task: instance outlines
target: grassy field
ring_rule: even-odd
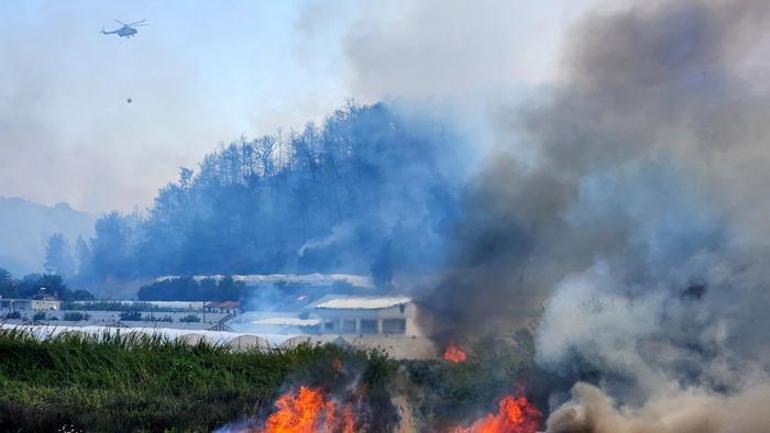
[[[264,419],[272,409],[276,396],[290,387],[298,385],[318,386],[336,396],[349,394],[353,381],[366,390],[367,432],[389,432],[399,419],[390,397],[394,391],[408,398],[412,407],[431,428],[455,424],[483,410],[493,410],[499,397],[516,389],[519,384],[550,380],[533,368],[531,344],[523,340],[514,346],[493,342],[480,342],[467,363],[455,364],[442,361],[394,361],[377,352],[363,352],[332,346],[303,346],[290,350],[263,353],[258,351],[234,352],[226,348],[202,344],[191,346],[146,336],[122,338],[105,335],[98,339],[76,335],[65,335],[42,341],[20,331],[0,330],[0,432],[58,432],[68,425],[67,432],[210,432],[227,423],[248,418]],[[532,398],[545,402],[546,394]],[[546,390],[548,386],[534,386]]]
[[[102,337],[100,341],[75,335],[40,341],[23,332],[2,330],[0,334],[0,432],[56,432],[63,426],[74,426],[73,431],[100,432],[209,432],[225,423],[242,417],[258,415],[271,408],[275,395],[288,383],[346,382],[330,369],[336,359],[342,359],[374,378],[387,374],[389,362],[381,355],[345,351],[334,346],[297,348],[292,350],[261,353],[256,351],[239,352],[204,344],[190,346],[149,337],[133,338]]]

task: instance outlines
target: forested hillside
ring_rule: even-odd
[[[321,126],[308,125],[302,132],[264,136],[253,140],[243,139],[204,157],[196,169],[181,168],[178,181],[161,188],[152,207],[144,215],[111,213],[96,221],[94,238],[79,253],[81,279],[126,279],[172,274],[212,274],[290,272],[371,272],[380,286],[389,284],[394,272],[428,268],[441,262],[445,236],[456,216],[461,178],[460,139],[444,126],[428,120],[401,117],[387,104],[360,106],[349,105],[332,114]]]

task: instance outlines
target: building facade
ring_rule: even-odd
[[[0,299],[0,309],[12,311],[32,310],[33,311],[60,311],[61,301],[53,299]]]
[[[430,313],[422,306],[409,297],[353,297],[327,296],[309,306],[309,317],[315,318],[320,321],[319,333],[326,334],[353,335],[386,335],[420,337],[430,336],[432,329],[432,322]]]

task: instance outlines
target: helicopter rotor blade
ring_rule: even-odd
[[[127,24],[123,22],[116,19],[113,20],[122,25],[127,25]]]
[[[147,20],[145,19],[142,20],[128,24],[130,26],[132,26],[140,24],[145,22]]]

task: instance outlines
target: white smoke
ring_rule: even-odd
[[[544,111],[535,110],[525,122],[533,140],[539,144],[541,163],[571,191],[560,209],[566,227],[560,240],[569,245],[579,238],[587,242],[578,248],[591,258],[589,268],[576,265],[562,275],[547,303],[537,340],[538,360],[558,372],[580,359],[603,373],[598,385],[577,384],[571,400],[553,413],[548,421],[548,433],[743,433],[769,431],[770,419],[762,407],[769,394],[767,340],[770,330],[766,313],[770,280],[762,262],[768,251],[767,195],[770,155],[764,145],[768,136],[767,86],[756,78],[770,69],[765,29],[770,22],[770,3],[748,0],[731,2],[694,0],[669,3],[642,4],[617,13],[589,16],[576,30],[565,60],[564,84]],[[594,236],[573,236],[582,229]]]
[[[764,408],[770,396],[770,387],[766,382],[752,387],[742,392],[728,396],[716,393],[684,390],[672,396],[663,396],[650,400],[640,408],[619,406],[599,388],[582,383],[577,384],[573,390],[573,400],[563,406],[551,415],[547,423],[547,433],[758,433],[767,431],[770,424],[770,413]]]

